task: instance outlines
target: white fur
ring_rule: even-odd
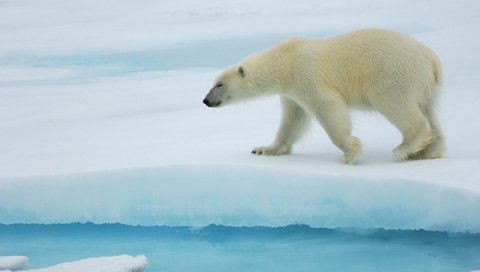
[[[435,107],[442,79],[440,63],[433,51],[412,38],[392,31],[377,29],[365,29],[326,39],[292,38],[266,50],[249,56],[236,65],[227,69],[216,80],[214,86],[203,102],[210,106],[219,106],[263,95],[277,94],[281,96],[283,113],[281,124],[273,143],[268,146],[255,148],[252,153],[260,155],[280,155],[290,153],[293,145],[304,133],[312,116],[321,124],[334,144],[344,152],[342,163],[353,163],[361,153],[361,141],[351,135],[351,123],[348,109],[353,107],[378,111],[400,130],[403,136],[403,142],[393,150],[397,159],[429,159],[442,157],[444,153],[444,139],[435,116]]]

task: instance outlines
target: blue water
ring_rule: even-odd
[[[369,230],[335,229],[312,228],[305,225],[294,225],[276,228],[270,227],[233,227],[212,225],[201,228],[159,226],[155,227],[132,226],[117,224],[107,224],[99,225],[89,224],[58,224],[50,225],[26,224],[0,225],[0,255],[28,255],[32,267],[43,267],[62,262],[91,257],[124,254],[136,255],[145,254],[150,262],[147,271],[318,271],[468,271],[480,268],[480,234],[437,232],[375,229]]]
[[[27,79],[15,80],[5,79],[7,83],[0,82],[0,86],[59,84],[74,84],[90,82],[104,77],[115,76],[120,76],[131,73],[155,71],[167,71],[187,69],[209,68],[222,69],[239,61],[250,54],[269,47],[289,37],[285,35],[271,35],[258,37],[221,39],[210,41],[200,41],[148,48],[137,48],[132,50],[114,51],[75,52],[68,54],[0,54],[0,66],[14,66],[40,68],[60,68],[77,70],[82,72],[62,78],[25,80]],[[321,37],[327,35],[326,33],[314,33],[307,36],[314,37]]]
[[[26,54],[18,54],[0,55],[0,66],[16,66],[38,68],[61,68],[79,72],[59,78],[48,79],[36,78],[30,80],[23,78],[18,80],[5,78],[5,82],[0,81],[0,86],[31,85],[81,84],[95,81],[105,77],[120,76],[132,73],[156,71],[170,71],[174,70],[206,68],[222,69],[231,64],[237,63],[241,59],[250,54],[268,47],[285,38],[283,35],[257,38],[243,39],[228,39],[212,41],[196,42],[159,47],[143,48],[128,51],[110,51],[78,52],[70,54],[45,55],[41,54],[30,55]]]

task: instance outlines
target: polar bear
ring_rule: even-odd
[[[351,123],[348,110],[352,108],[375,110],[382,114],[402,133],[403,142],[393,150],[395,157],[400,160],[441,158],[444,153],[444,138],[434,112],[442,80],[441,66],[437,57],[433,51],[411,37],[392,31],[380,29],[364,29],[330,38],[320,39],[292,38],[263,51],[249,56],[224,71],[214,82],[213,86],[203,101],[209,107],[217,107],[261,96],[277,94],[281,96],[282,117],[280,126],[272,145],[254,148],[252,153],[258,155],[282,155],[291,153],[293,144],[298,141],[307,129],[311,117],[319,122],[331,140],[344,154],[341,161],[347,165],[356,161],[361,153],[362,147],[360,140],[351,135]]]

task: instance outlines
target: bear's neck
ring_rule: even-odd
[[[249,74],[251,78],[251,84],[252,88],[258,89],[267,94],[282,94],[286,87],[285,83],[287,82],[291,74],[290,69],[289,59],[274,48],[272,48],[261,53],[250,56],[245,62],[250,71]]]

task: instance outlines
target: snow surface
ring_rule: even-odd
[[[137,257],[126,255],[120,255],[118,256],[91,258],[70,262],[63,263],[46,268],[21,270],[26,268],[28,261],[28,257],[24,256],[0,256],[0,271],[39,272],[66,272],[64,271],[73,272],[141,272],[146,269],[148,262],[146,257],[142,255],[136,256]]]
[[[0,256],[0,271],[9,270],[18,270],[24,268],[28,261],[28,258],[24,256]]]
[[[63,263],[49,267],[40,269],[15,270],[21,272],[66,272],[64,271],[73,272],[140,272],[144,271],[147,265],[147,260],[145,256],[141,255],[136,257],[125,255],[120,256],[102,257],[85,259],[77,261]]]
[[[272,0],[238,2],[181,0],[170,3],[150,1],[84,1],[70,2],[51,0],[39,2],[31,0],[0,2],[0,144],[0,223],[119,222],[130,224],[146,224],[203,225],[213,223],[237,225],[281,225],[298,222],[320,227],[357,227],[422,228],[434,230],[480,232],[480,158],[480,124],[477,119],[480,109],[475,103],[479,98],[480,40],[476,36],[480,22],[478,1],[348,1],[323,2],[304,0],[280,4]],[[208,109],[201,103],[218,71],[246,55],[294,35],[317,37],[331,36],[364,27],[384,27],[413,35],[439,53],[444,69],[445,82],[441,99],[440,117],[447,139],[448,156],[443,159],[429,161],[395,162],[390,150],[400,142],[400,134],[381,117],[374,114],[355,113],[355,135],[362,139],[366,151],[357,166],[346,166],[339,163],[340,151],[334,147],[318,125],[314,125],[310,134],[296,146],[292,156],[272,157],[257,157],[250,155],[251,148],[272,142],[280,116],[278,100],[273,98],[221,109]]]

